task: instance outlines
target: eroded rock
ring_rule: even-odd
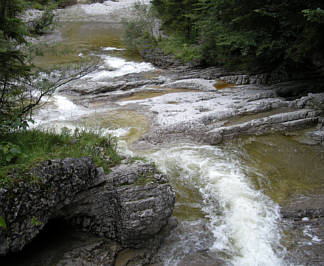
[[[73,202],[62,209],[62,215],[81,227],[84,230],[112,239],[116,240],[126,247],[136,247],[140,246],[160,231],[162,227],[166,225],[168,220],[172,213],[175,200],[175,195],[165,176],[157,172],[153,166],[149,164],[134,164],[132,165],[122,165],[113,169],[112,173],[102,176],[102,185],[94,187],[77,195]]]
[[[143,247],[168,224],[168,220],[172,213],[175,200],[175,194],[164,175],[158,173],[152,165],[143,163],[138,163],[130,165],[121,165],[113,169],[110,174],[105,175],[102,170],[96,168],[91,158],[51,160],[45,162],[32,171],[33,177],[30,182],[24,182],[1,189],[0,194],[0,214],[6,221],[7,229],[0,228],[0,254],[3,255],[11,251],[15,252],[20,250],[37,235],[51,218],[64,218],[70,223],[77,226],[84,231],[116,241],[123,247]]]

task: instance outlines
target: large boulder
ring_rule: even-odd
[[[43,163],[26,176],[19,182],[17,177],[8,177],[14,180],[8,183],[0,189],[0,214],[5,220],[7,229],[0,228],[0,254],[3,255],[10,251],[20,251],[30,240],[34,238],[45,225],[57,212],[63,206],[67,204],[81,191],[85,190],[93,185],[97,175],[97,171],[91,158],[84,158],[80,159],[51,160]]]
[[[152,165],[145,163],[138,163],[130,165],[122,165],[112,169],[111,174],[105,175],[102,170],[95,167],[92,158],[83,158],[79,159],[49,160],[32,170],[28,178],[23,182],[9,183],[0,190],[0,215],[5,219],[7,228],[0,227],[0,255],[4,255],[9,252],[15,252],[20,250],[38,234],[48,221],[54,218],[64,218],[70,223],[85,231],[119,242],[124,247],[142,247],[166,226],[172,213],[175,200],[175,194],[164,175],[160,174]]]
[[[122,165],[115,167],[110,174],[101,176],[101,184],[96,186],[77,195],[72,203],[65,206],[61,211],[61,215],[65,217],[84,230],[102,236],[118,241],[125,247],[139,247],[146,243],[146,241],[155,235],[167,224],[168,220],[172,213],[175,200],[175,194],[167,180],[165,175],[158,173],[153,165],[142,163],[128,165]]]

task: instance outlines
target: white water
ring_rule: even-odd
[[[104,51],[120,51],[127,50],[123,48],[109,47],[105,47],[101,49]]]
[[[234,154],[216,147],[208,146],[199,146],[188,144],[180,144],[175,147],[160,149],[154,152],[145,154],[147,158],[154,161],[162,171],[169,175],[172,182],[177,184],[190,183],[198,190],[202,198],[202,202],[196,205],[201,206],[208,222],[208,228],[215,239],[212,245],[208,247],[210,250],[224,254],[227,260],[234,265],[285,265],[282,259],[284,251],[280,245],[280,239],[281,231],[278,225],[279,217],[279,207],[251,185],[249,178],[239,161]],[[36,117],[36,125],[49,125],[53,127],[59,127],[66,126],[73,129],[77,126],[73,122],[98,110],[83,107],[75,104],[66,97],[56,94],[52,99],[52,104],[47,105],[44,109],[40,110]],[[99,70],[84,77],[96,81],[108,81],[112,78],[119,77],[132,73],[139,73],[155,70],[150,63],[128,61],[121,58],[103,54],[101,58],[105,61]],[[194,251],[205,248],[203,239],[198,238],[196,233],[186,237],[187,232],[185,230],[171,249],[181,249],[180,254],[176,250],[166,256],[165,265],[175,265],[186,255]],[[108,129],[103,129],[103,134],[111,134],[118,137],[127,135],[130,128]],[[161,110],[164,96],[154,98],[151,102],[153,112],[155,107]],[[136,151],[132,152],[127,149],[126,142],[121,142],[120,148],[123,153],[136,155]],[[110,47],[103,47],[102,52],[120,50],[120,48]],[[165,115],[163,123],[172,123],[177,120],[172,116],[173,122]],[[190,113],[178,119],[192,119],[195,115]],[[194,227],[199,221],[182,222]],[[165,104],[165,109],[169,112],[171,108],[180,108]],[[95,3],[91,12],[98,9],[100,5]],[[198,101],[187,101],[191,105]],[[215,104],[211,103],[209,108],[214,108]],[[206,107],[206,101],[201,103]],[[183,98],[183,94],[178,94]],[[191,237],[191,242],[187,239]]]
[[[133,73],[139,73],[143,72],[152,71],[155,69],[152,64],[144,62],[140,62],[128,61],[122,58],[105,55],[100,56],[104,60],[104,64],[99,69],[103,69],[95,72],[88,75],[83,78],[87,79],[91,79],[94,81],[107,81],[112,78],[122,76]],[[111,46],[110,49],[111,51]]]
[[[171,177],[176,171],[179,176],[174,182],[189,182],[195,185],[199,190],[203,198],[204,211],[209,219],[209,226],[216,240],[210,250],[215,251],[224,252],[232,259],[229,261],[235,265],[285,265],[281,258],[284,253],[280,245],[280,238],[281,232],[278,225],[279,217],[279,207],[260,192],[256,190],[251,186],[248,178],[244,173],[239,162],[231,155],[218,148],[210,146],[180,145],[177,147],[159,150],[150,156],[160,168]],[[168,265],[176,265],[179,258],[168,258]]]
[[[40,126],[40,125],[44,126],[44,125],[48,126],[53,127],[57,126],[57,123],[62,123],[66,122],[68,126],[68,124],[82,117],[83,116],[88,114],[94,111],[79,105],[75,104],[66,97],[58,94],[56,94],[49,98],[43,99],[43,102],[46,102],[42,108],[38,112],[35,116],[34,121],[35,121],[34,125],[30,125],[33,127]]]
[[[226,254],[234,265],[283,265],[280,242],[281,231],[277,223],[279,219],[279,208],[268,198],[253,188],[240,163],[233,155],[219,148],[210,146],[198,146],[186,144],[175,147],[161,149],[153,153],[146,155],[148,159],[153,160],[161,170],[171,177],[178,176],[173,182],[181,183],[191,182],[199,191],[203,199],[203,209],[208,221],[208,226],[215,239],[214,244],[208,248],[213,251],[218,251]],[[60,95],[54,95],[53,104],[47,108],[40,111],[37,117],[37,125],[42,124],[60,127],[64,126],[73,129],[77,126],[70,123],[95,111],[75,104],[65,97]],[[165,261],[165,265],[175,265],[189,252],[202,246],[200,242],[190,244],[180,256],[176,251]],[[119,129],[103,129],[101,133],[114,135],[118,137],[127,135],[129,128],[121,128]],[[123,72],[126,65],[138,64],[134,62],[129,63],[122,59],[114,60],[114,66],[117,72]],[[134,154],[127,149],[126,142],[121,142],[119,151],[129,155]],[[175,243],[177,249],[180,243]]]

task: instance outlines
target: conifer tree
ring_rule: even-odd
[[[288,69],[297,69],[312,65],[314,55],[324,58],[324,2],[320,0],[301,1],[297,0],[258,0],[254,1],[246,0],[158,0],[152,0],[153,4],[164,24],[164,28],[168,34],[177,33],[182,33],[189,43],[195,42],[200,48],[202,60],[206,63],[212,65],[224,65],[252,69],[265,68],[269,70],[279,67],[284,67]],[[188,35],[188,31],[195,32]]]
[[[26,2],[22,0],[0,0],[0,134],[12,131],[18,129],[28,127],[28,122],[32,120],[32,115],[35,108],[45,96],[51,95],[57,88],[71,81],[79,78],[96,69],[98,61],[96,61],[75,66],[68,66],[64,69],[54,72],[42,70],[36,70],[32,63],[30,44],[26,41],[26,37],[31,34],[31,30],[35,33],[35,29],[28,29],[28,28],[22,20],[21,16],[26,7]],[[46,27],[48,22],[47,18],[43,21]],[[38,32],[42,33],[41,28],[38,28]]]

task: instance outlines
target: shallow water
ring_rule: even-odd
[[[303,144],[296,140],[298,135],[294,136],[275,135],[271,135],[245,138],[239,145],[241,149],[241,158],[249,167],[251,177],[255,186],[269,196],[273,201],[283,204],[291,198],[313,194],[322,194],[324,191],[324,151],[322,147]]]
[[[219,147],[205,146],[198,146],[186,143],[163,149],[148,155],[162,170],[170,176],[171,182],[177,190],[177,201],[175,214],[184,221],[196,221],[200,219],[207,219],[207,225],[214,238],[213,245],[204,247],[223,254],[223,259],[227,260],[236,265],[278,265],[283,263],[282,256],[284,249],[280,246],[281,232],[279,224],[279,206],[254,187],[248,175],[244,173],[241,161],[235,156],[236,150],[228,149],[224,146]],[[180,258],[176,251],[172,260],[168,259],[168,263],[175,264]]]
[[[139,155],[155,162],[160,169],[168,175],[177,195],[174,215],[182,223],[166,241],[159,254],[165,265],[177,265],[190,254],[203,250],[215,253],[226,262],[236,265],[284,265],[289,264],[285,261],[286,247],[282,245],[285,234],[281,224],[278,204],[284,204],[291,198],[309,194],[322,193],[324,189],[324,153],[322,149],[299,143],[294,136],[274,135],[242,138],[219,146],[204,146],[191,143],[179,143],[146,151],[132,150],[130,144],[139,139],[150,128],[150,121],[145,115],[127,107],[126,101],[137,101],[154,97],[157,102],[159,97],[167,93],[190,93],[192,90],[168,88],[164,91],[150,92],[140,92],[122,99],[119,106],[106,106],[102,103],[97,106],[93,104],[86,107],[75,104],[68,97],[57,94],[38,113],[35,119],[38,126],[59,128],[66,127],[72,128],[83,127],[102,130],[103,133],[113,134],[120,138],[120,151],[126,154]],[[52,54],[48,50],[43,57],[36,60],[37,64],[47,67],[53,64],[67,64],[87,55],[94,54],[102,59],[101,69],[85,78],[98,82],[131,73],[146,73],[146,79],[160,74],[150,64],[140,61],[138,56],[126,50],[120,40],[120,26],[115,24],[91,22],[68,22],[60,25],[62,40],[58,42],[59,47],[74,47],[70,55]],[[231,85],[218,83],[220,89]],[[243,118],[229,122],[242,122]],[[177,104],[175,100],[168,104]],[[260,114],[254,117],[259,118]]]
[[[66,64],[79,62],[84,57],[90,54],[114,55],[127,60],[140,61],[139,55],[126,49],[124,44],[121,41],[121,23],[93,22],[82,22],[72,21],[70,22],[58,22],[56,37],[56,41],[52,42],[51,44],[41,45],[43,51],[43,55],[36,57],[34,63],[38,66],[44,68],[50,68],[56,65]]]

